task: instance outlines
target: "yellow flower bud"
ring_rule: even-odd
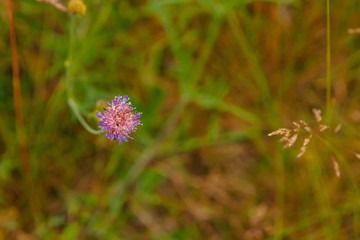
[[[87,14],[86,13],[87,8],[86,6],[82,0],[70,0],[67,5],[68,10],[70,13],[79,15],[79,16]]]

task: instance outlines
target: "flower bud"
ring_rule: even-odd
[[[68,11],[73,14],[76,14],[80,16],[85,15],[86,13],[87,8],[85,4],[82,0],[70,0],[67,5]]]

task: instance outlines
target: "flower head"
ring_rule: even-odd
[[[126,94],[123,98],[121,95],[117,96],[109,102],[105,110],[95,114],[100,120],[99,127],[102,131],[106,131],[105,137],[110,139],[111,141],[115,139],[119,140],[119,146],[123,140],[128,141],[130,133],[136,130],[137,125],[141,125],[139,118],[141,114],[140,112],[132,112],[135,108],[131,107],[131,103],[126,101],[130,100]]]
[[[87,8],[85,4],[82,0],[70,0],[67,5],[68,11],[73,14],[76,14],[80,16],[85,15],[86,13]]]

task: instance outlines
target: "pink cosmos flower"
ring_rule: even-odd
[[[138,119],[142,113],[138,112],[132,112],[136,108],[131,107],[131,103],[126,101],[130,100],[126,94],[123,98],[121,95],[117,96],[109,102],[105,110],[94,114],[100,119],[99,127],[102,131],[106,131],[105,137],[110,139],[112,141],[115,139],[117,139],[120,145],[124,139],[127,143],[130,137],[129,134],[136,130],[137,125],[142,125]]]

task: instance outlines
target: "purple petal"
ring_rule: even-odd
[[[116,98],[116,103],[119,104],[121,102],[122,96],[118,95]]]
[[[125,95],[122,100],[123,103],[124,101],[124,103],[129,100],[128,96],[126,95]]]

